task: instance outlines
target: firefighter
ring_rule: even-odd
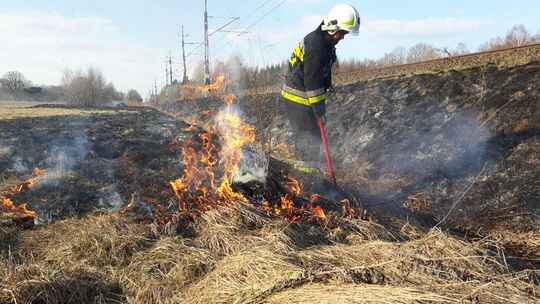
[[[319,167],[321,140],[321,135],[317,122],[317,118],[325,122],[326,103],[326,93],[333,90],[331,75],[331,67],[336,60],[335,45],[348,34],[358,35],[360,20],[359,14],[355,8],[347,4],[339,4],[331,9],[317,29],[305,36],[303,40],[297,44],[289,60],[287,72],[281,94],[284,100],[286,113],[294,134],[294,147],[295,159],[294,168],[303,175],[317,175],[322,177]]]

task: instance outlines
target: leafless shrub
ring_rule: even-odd
[[[136,90],[132,89],[130,89],[126,95],[126,100],[129,105],[139,105],[141,104],[143,100],[141,96]]]
[[[113,100],[118,99],[119,95],[111,82],[107,83],[105,78],[99,70],[95,68],[90,68],[85,72],[80,70],[74,71],[68,69],[64,70],[62,77],[62,83],[64,90],[66,101],[70,104],[86,106],[94,106],[106,104]]]
[[[517,24],[510,28],[507,32],[505,37],[495,37],[490,40],[479,47],[479,51],[485,51],[501,49],[505,48],[514,47],[540,42],[540,31],[537,35],[533,36],[530,34],[523,24]]]

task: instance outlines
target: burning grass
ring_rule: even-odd
[[[81,303],[93,302],[162,303],[406,303],[430,302],[455,303],[534,303],[540,300],[539,271],[532,270],[516,271],[505,262],[503,246],[499,251],[490,249],[504,241],[494,238],[469,242],[449,235],[436,228],[413,240],[378,224],[359,220],[343,220],[329,226],[305,222],[289,222],[277,217],[270,217],[253,207],[238,203],[234,208],[220,207],[206,213],[191,223],[192,235],[188,237],[175,235],[152,223],[139,223],[113,212],[97,213],[82,219],[64,221],[18,233],[9,232],[9,249],[2,247],[0,290],[0,303],[60,302]]]

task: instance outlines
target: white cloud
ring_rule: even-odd
[[[112,24],[111,20],[93,17],[83,17],[71,18],[62,16],[56,13],[34,12],[23,14],[12,14],[0,13],[0,30],[6,34],[14,32],[26,34],[33,33],[63,33],[82,29],[87,30],[100,30],[110,28]]]
[[[112,40],[108,38],[109,34],[113,34],[114,26],[110,20],[92,17],[65,17],[56,13],[35,12],[22,14],[10,14],[0,13],[0,75],[10,70],[19,70],[29,79],[36,84],[58,84],[63,68],[78,69],[86,69],[91,66],[99,68],[108,80],[112,81],[119,89],[125,90],[131,87],[139,88],[144,85],[143,81],[134,81],[125,75],[150,75],[155,72],[155,64],[149,58],[156,58],[149,48],[141,47],[134,48],[120,40]]]
[[[37,37],[15,39],[11,41],[13,49],[34,49],[39,48],[60,51],[64,52],[69,50],[90,51],[100,51],[104,50],[106,46],[101,41],[94,39],[81,38],[68,36],[41,36]]]
[[[455,34],[478,30],[492,23],[487,20],[460,20],[453,17],[446,18],[431,18],[419,20],[398,20],[394,19],[378,20],[363,20],[361,27],[361,31],[366,35],[372,37],[380,37],[384,38],[389,37],[438,37],[455,35]]]
[[[19,59],[23,55],[29,58],[38,58],[44,61],[51,61],[62,58],[71,57],[78,57],[83,60],[83,53],[93,52],[98,53],[103,51],[111,43],[107,43],[102,36],[104,31],[112,29],[112,22],[105,19],[93,17],[66,17],[55,13],[35,12],[20,14],[10,14],[0,13],[0,49],[4,58],[9,65],[16,64],[23,66],[25,61],[18,60],[12,61],[8,58]]]

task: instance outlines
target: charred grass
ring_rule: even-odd
[[[374,222],[357,220],[343,220],[333,223],[288,222],[281,219],[268,217],[253,207],[237,204],[230,208],[222,207],[207,213],[192,222],[183,220],[181,215],[164,226],[139,222],[111,211],[97,212],[80,219],[65,220],[31,230],[1,229],[0,236],[3,242],[1,260],[0,303],[307,303],[424,303],[429,302],[452,303],[536,303],[540,298],[538,270],[530,269],[518,271],[507,263],[509,243],[519,246],[520,250],[530,250],[531,259],[536,258],[540,237],[536,234],[501,234],[470,241],[452,236],[436,228],[416,236],[392,230]]]

